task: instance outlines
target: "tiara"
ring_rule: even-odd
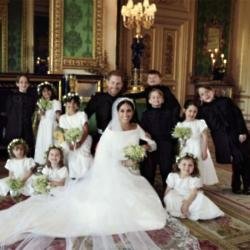
[[[78,98],[80,102],[82,98],[81,98],[77,92],[71,92],[67,93],[67,94],[63,96],[63,101],[64,103],[69,101],[73,99],[74,98]]]
[[[192,158],[197,164],[198,160],[198,159],[194,154],[190,153],[186,153],[182,154],[176,157],[176,162],[177,164],[180,163],[181,160],[185,158]]]
[[[40,83],[37,87],[37,91],[40,96],[41,94],[41,92],[44,87],[51,87],[51,88],[55,94],[56,91],[55,88],[53,84],[47,81]]]
[[[12,140],[8,145],[7,150],[10,156],[12,155],[12,151],[14,147],[21,144],[25,146],[26,147],[28,147],[27,143],[26,142],[26,141],[21,138],[16,138]]]

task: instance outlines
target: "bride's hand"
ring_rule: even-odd
[[[76,142],[74,143],[69,143],[69,146],[70,150],[74,150],[78,149],[81,145],[81,143],[80,142]]]
[[[136,163],[132,160],[128,159],[126,160],[122,160],[121,162],[123,166],[128,167],[133,167],[135,164]]]
[[[151,146],[150,148],[149,144],[145,144],[141,146],[145,149],[146,152],[151,150]]]

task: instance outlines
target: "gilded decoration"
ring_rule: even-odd
[[[28,61],[27,54],[27,28],[26,30],[27,24],[27,5],[30,3],[27,1],[23,1],[22,4],[22,21],[21,38],[21,71],[25,72],[27,69],[27,59]]]
[[[7,29],[12,32],[8,32],[8,64],[7,71],[10,72],[17,72],[21,71],[22,57],[22,49],[21,45],[22,41],[22,14],[23,10],[22,8],[23,4],[22,1],[9,1],[8,4],[8,22]]]
[[[103,66],[103,5],[102,0],[93,0],[92,5],[89,1],[85,1],[86,6],[89,13],[92,13],[92,17],[87,15],[85,8],[79,8],[79,3],[83,1],[73,0],[62,1],[60,0],[53,0],[50,14],[52,21],[50,25],[51,29],[50,48],[51,48],[50,55],[51,55],[50,62],[50,71],[53,73],[62,73],[63,69],[68,68],[79,68],[95,72],[99,72]],[[71,12],[70,16],[75,15],[74,18],[69,18],[69,14],[64,13],[68,8],[72,8],[73,5],[79,10],[73,10],[74,14]],[[65,30],[64,15],[67,22],[68,22]],[[69,4],[70,7],[65,8],[64,4]],[[83,17],[85,18],[85,22],[78,22],[83,20]]]
[[[169,31],[165,29],[164,31],[163,46],[163,52],[164,50],[163,59],[163,69],[162,71],[168,80],[169,79],[174,80],[174,71],[175,54],[174,56],[175,50],[175,32],[171,31]]]
[[[0,65],[0,69],[2,72],[7,71],[7,65],[8,51],[7,47],[8,43],[8,29],[7,31],[8,23],[8,10],[7,5],[8,7],[8,1],[6,0],[0,0],[0,22],[1,38],[0,36],[1,42],[0,41],[1,46],[0,61],[1,59]]]
[[[145,48],[143,52],[142,62],[143,66],[142,67],[144,72],[148,72],[151,68],[152,54],[152,34],[150,33],[146,33],[143,38],[143,42],[145,46]]]
[[[49,65],[49,69],[51,73],[62,73],[62,57],[63,59],[62,53],[63,45],[61,41],[62,41],[62,35],[63,29],[62,31],[63,25],[62,13],[63,7],[63,1],[61,0],[52,0],[50,3],[50,37],[49,44],[50,52]]]

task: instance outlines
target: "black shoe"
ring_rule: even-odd
[[[242,190],[240,189],[232,189],[232,192],[235,194],[242,194]]]
[[[245,195],[250,195],[250,188],[246,188],[248,189],[243,189],[243,192],[241,192]]]

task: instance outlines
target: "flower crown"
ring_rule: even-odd
[[[44,87],[50,87],[55,94],[56,90],[53,84],[47,81],[40,83],[37,87],[37,91],[39,95],[43,94],[41,92]]]
[[[77,92],[70,92],[68,93],[67,94],[63,96],[63,102],[65,103],[72,100],[74,98],[78,98],[81,103],[81,98]]]
[[[45,153],[46,157],[47,156],[51,149],[56,149],[62,152],[63,152],[63,148],[61,146],[55,145],[50,145],[46,152]]]
[[[21,138],[16,138],[14,139],[8,144],[7,149],[9,156],[13,156],[13,155],[12,151],[14,147],[18,145],[22,145],[27,149],[28,149],[28,145],[25,140],[24,140]]]
[[[198,160],[198,159],[194,154],[190,153],[185,153],[183,154],[182,154],[176,157],[176,163],[179,164],[180,163],[182,159],[188,158],[192,158],[195,163],[197,164]]]

